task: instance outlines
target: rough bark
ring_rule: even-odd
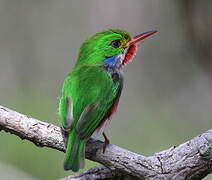
[[[189,179],[200,179],[212,172],[212,129],[211,129],[187,142],[175,147],[171,147],[170,149],[157,153],[152,156],[146,157],[141,155],[124,149],[115,145],[110,144],[103,155],[102,151],[103,143],[97,140],[89,140],[86,146],[86,158],[103,164],[105,167],[100,166],[87,171],[78,175],[68,177],[67,179],[83,180],[84,179],[108,179],[112,178],[119,179],[123,179],[122,176],[126,179],[146,179],[150,180],[157,179],[163,179],[165,180],[170,179],[174,180]],[[42,147],[44,146],[56,149],[64,152],[65,151],[60,130],[58,126],[40,121],[25,115],[19,113],[4,107],[0,105],[0,130],[4,130],[18,136],[22,139],[26,139],[32,142],[36,145]]]
[[[102,179],[107,180],[111,179],[120,180],[138,180],[139,178],[119,172],[114,169],[112,170],[104,166],[98,166],[93,168],[78,174],[69,176],[58,180],[98,180]]]

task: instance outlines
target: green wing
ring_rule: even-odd
[[[76,129],[78,135],[82,138],[89,138],[101,122],[113,104],[117,96],[120,86],[119,82],[114,83],[110,76],[100,67],[96,66],[83,66],[75,69],[65,80],[62,92],[62,96],[60,102],[59,110],[62,121],[63,126],[70,124],[70,119],[72,119],[71,127]],[[70,114],[67,107],[67,103],[66,98],[68,97],[71,99],[73,108],[73,118],[67,118],[67,114]]]

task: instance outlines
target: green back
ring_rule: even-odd
[[[82,45],[80,49],[78,59],[76,64],[72,71],[66,78],[62,89],[62,93],[59,105],[59,113],[61,118],[62,126],[64,126],[69,123],[66,122],[67,111],[67,107],[66,98],[69,97],[72,102],[72,108],[73,118],[72,127],[77,127],[78,133],[82,135],[82,137],[86,137],[90,136],[106,114],[111,107],[118,94],[118,90],[120,87],[120,82],[114,83],[112,79],[106,71],[102,67],[104,63],[104,59],[108,57],[115,56],[124,52],[127,43],[131,38],[129,34],[125,31],[119,30],[108,30],[97,33],[86,40]],[[83,117],[84,119],[82,122],[78,123],[80,117],[85,109],[90,105],[94,105],[98,103],[98,107],[97,107]],[[111,46],[111,42],[115,39],[119,39],[121,42],[120,48],[115,48]]]
[[[114,84],[112,80],[105,71],[101,68],[97,66],[80,66],[72,71],[65,80],[62,91],[62,95],[60,101],[59,111],[61,116],[62,122],[63,127],[66,122],[67,107],[66,100],[67,96],[71,98],[73,109],[73,118],[72,127],[76,127],[78,121],[82,113],[87,106],[91,104],[98,104],[98,108],[93,111],[92,114],[88,114],[86,123],[81,124],[81,131],[85,131],[82,129],[86,129],[87,134],[82,135],[88,137],[99,124],[111,106],[113,101],[116,97],[118,91],[119,83]]]

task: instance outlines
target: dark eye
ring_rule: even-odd
[[[119,48],[121,44],[121,41],[119,40],[115,40],[111,42],[111,46],[115,48]]]

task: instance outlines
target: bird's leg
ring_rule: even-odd
[[[105,140],[104,142],[103,149],[103,153],[104,153],[108,144],[110,144],[110,142],[105,133],[103,131],[103,136]]]

